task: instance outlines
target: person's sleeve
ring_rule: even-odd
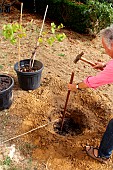
[[[106,66],[103,71],[99,72],[96,76],[88,76],[84,81],[84,82],[88,87],[96,89],[98,87],[104,85],[113,83],[113,60],[111,60]]]

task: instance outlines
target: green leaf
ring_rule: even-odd
[[[55,29],[56,29],[56,25],[53,21],[53,23],[51,23],[51,27]]]
[[[56,26],[54,22],[52,23],[51,24],[51,31],[54,35],[56,28]]]
[[[66,55],[64,54],[60,53],[62,54],[58,54],[58,56],[62,56],[62,57]]]
[[[3,34],[4,38],[9,40],[12,44],[15,44],[17,41],[18,36],[20,38],[22,38],[26,36],[26,33],[24,32],[26,32],[24,28],[19,24],[18,23],[14,23],[12,24],[8,24],[3,26]]]
[[[26,34],[24,33],[19,33],[18,36],[20,38],[22,38],[26,36]]]
[[[20,28],[21,26],[17,23],[16,23],[12,25],[13,32],[17,32]]]
[[[47,41],[49,45],[53,45],[54,41],[55,41],[55,37],[49,37],[51,38],[47,39]]]
[[[61,34],[57,34],[56,37],[59,42],[63,41],[66,37],[67,36],[63,33]]]
[[[0,69],[3,69],[3,67],[4,66],[0,65]]]
[[[14,38],[13,38],[9,41],[13,44],[14,44],[18,41]]]
[[[38,39],[39,44],[40,43],[44,42],[43,41],[43,40],[40,36]]]
[[[63,24],[61,23],[57,28],[59,29],[64,28]]]
[[[10,158],[10,157],[7,156],[3,163],[5,165],[6,165],[10,166],[11,162],[12,162]]]
[[[51,32],[54,34],[55,33],[55,29],[53,28],[51,28]]]
[[[46,35],[48,33],[46,32],[42,32],[42,35]]]

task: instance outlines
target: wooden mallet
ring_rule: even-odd
[[[95,66],[95,63],[92,62],[83,57],[82,57],[84,53],[82,51],[81,53],[77,55],[74,61],[75,64],[80,60],[87,63],[88,64],[92,65],[90,66]],[[98,68],[101,70],[103,70],[103,68]]]

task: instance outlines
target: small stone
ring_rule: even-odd
[[[28,90],[29,93],[33,92],[31,91],[33,90]]]

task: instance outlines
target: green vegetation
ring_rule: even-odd
[[[3,36],[4,36],[6,40],[10,40],[11,43],[14,44],[16,43],[18,38],[22,38],[22,37],[26,36],[25,31],[25,29],[18,23],[14,23],[10,24],[11,23],[8,24],[3,26]]]
[[[62,41],[66,38],[66,35],[63,33],[59,33],[62,28],[64,27],[63,24],[58,25],[57,27],[54,22],[50,24],[52,25],[51,26],[50,30],[47,31],[49,32],[42,32],[42,28],[41,31],[37,37],[37,44],[32,54],[33,62],[35,58],[34,57],[38,46],[39,46],[43,43],[47,43],[52,46],[55,41],[61,42]],[[23,28],[22,24],[18,23],[9,23],[5,25],[4,24],[2,33],[4,37],[4,38],[10,42],[12,44],[16,44],[18,41],[18,48],[19,50],[18,49],[19,54],[18,52],[19,57],[18,61],[20,62],[20,49],[21,47],[20,43],[20,39],[26,36],[26,31],[24,31],[28,28],[26,27],[27,28]],[[32,66],[30,61],[30,68],[34,67],[33,66],[33,63]],[[52,34],[48,37],[49,34],[48,33]],[[29,26],[29,25],[30,24],[26,25]],[[19,68],[20,70],[20,65]],[[37,29],[36,30],[37,32]]]
[[[18,42],[18,48],[19,62],[20,60],[20,39],[26,36],[25,31],[26,30],[22,27],[21,23],[9,23],[3,26],[3,28],[2,33],[5,39],[8,40],[9,40],[10,43],[14,45],[15,44]],[[20,70],[20,67],[19,68]]]
[[[47,38],[46,34],[47,36],[49,32],[43,32],[41,37],[38,38],[39,43],[47,42],[49,45],[54,45],[52,44],[56,41],[60,42],[64,40],[66,37],[67,36],[63,33],[56,33],[56,31],[60,31],[60,29],[62,29],[64,27],[63,24],[61,24],[58,26],[57,27],[55,23],[51,23],[51,30],[52,36]]]
[[[3,161],[3,165],[5,165],[10,166],[12,161],[11,158],[7,156],[5,160]]]
[[[90,22],[91,22],[92,31],[96,33],[97,33],[102,29],[108,26],[112,23],[113,23],[113,8],[110,6],[112,5],[105,2],[102,3],[97,0],[93,1],[94,0],[89,0],[87,3],[88,10],[84,11],[87,12],[88,12],[90,16],[89,21]]]
[[[46,15],[52,19],[57,20],[57,22],[62,23],[68,28],[70,28],[77,32],[82,33],[88,33],[89,31],[89,30],[95,33],[97,33],[102,29],[108,26],[112,23],[113,23],[113,5],[109,2],[113,2],[110,0],[36,0],[36,7],[37,13],[39,13],[43,14],[45,9],[45,7],[48,3],[49,8],[48,9],[48,14]],[[29,8],[30,6],[30,9],[32,4],[34,3],[29,0],[29,3],[24,0],[23,0],[24,4]]]
[[[6,40],[8,40],[13,44],[17,43],[17,39],[20,38],[22,38],[26,36],[26,33],[25,28],[24,28],[18,23],[11,23],[13,24],[8,24],[3,26],[3,36],[4,36]],[[51,37],[47,38],[46,37],[48,33],[46,32],[42,32],[42,37],[41,35],[38,39],[39,43],[45,42],[46,39],[46,43],[47,41],[49,45],[52,45],[55,41],[59,41],[59,42],[63,41],[66,37],[66,36],[63,32],[62,34],[60,33],[56,33],[56,31],[58,31],[65,26],[62,25],[64,24],[61,24],[58,26],[55,25],[55,23],[51,23],[51,32],[53,35]]]

